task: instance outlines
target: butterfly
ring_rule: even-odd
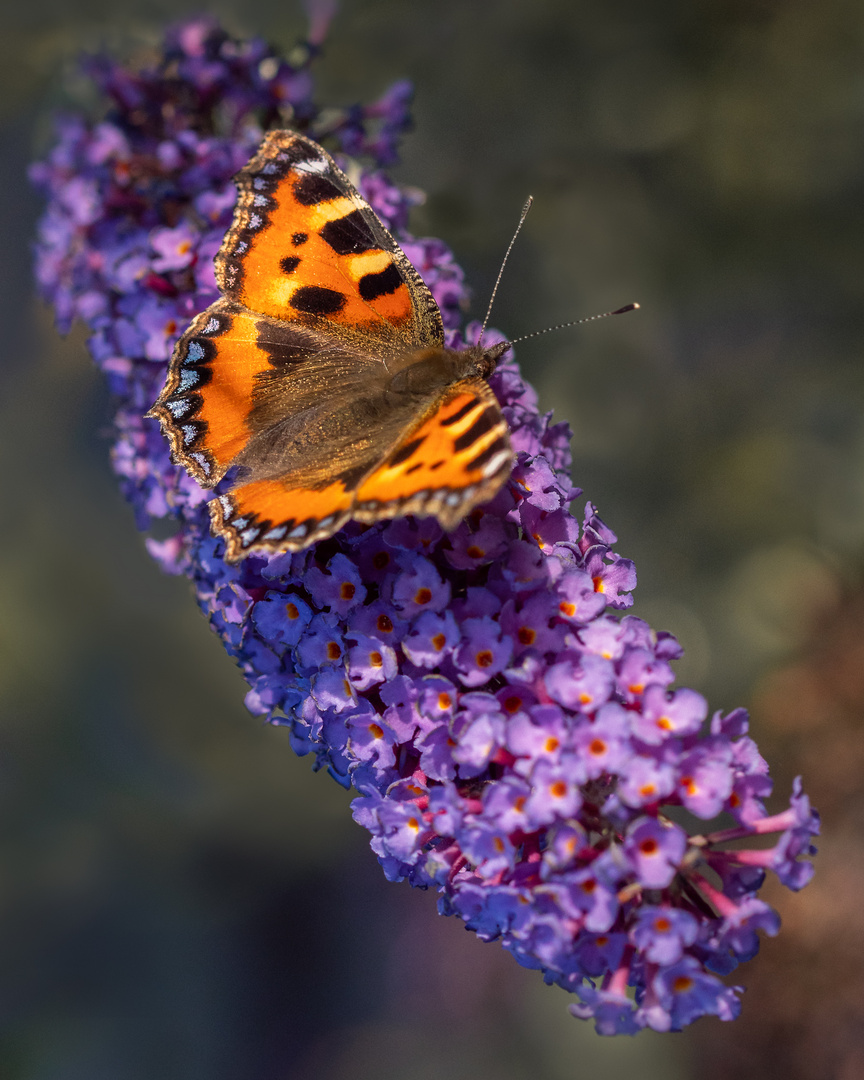
[[[406,515],[433,516],[450,532],[475,507],[491,499],[510,476],[513,462],[508,426],[487,380],[510,343],[446,349],[441,314],[427,285],[374,212],[320,144],[293,130],[274,130],[235,178],[239,193],[233,221],[214,262],[221,297],[191,323],[176,345],[160,397],[147,415],[159,419],[176,460],[203,486],[211,489],[231,472],[232,487],[209,502],[213,534],[225,539],[227,561],[235,562],[250,554],[299,550],[336,532],[350,519],[368,523]]]

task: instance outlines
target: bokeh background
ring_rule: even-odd
[[[480,317],[524,197],[537,200],[502,284],[493,322],[512,337],[638,299],[642,312],[523,343],[517,354],[545,404],[574,427],[575,474],[640,570],[634,612],[683,640],[680,681],[706,693],[715,708],[748,704],[783,798],[798,771],[825,817],[816,881],[797,897],[769,888],[785,927],[739,975],[749,988],[737,1024],[703,1020],[685,1034],[602,1040],[567,1014],[565,996],[435,912],[434,896],[385,882],[339,787],[292,755],[285,732],[262,727],[243,711],[243,682],[197,612],[185,582],[164,578],[149,560],[107,464],[110,402],[76,332],[61,341],[31,287],[29,246],[40,204],[25,182],[81,49],[127,49],[154,41],[166,19],[201,9],[182,0],[4,0],[0,9],[0,444],[3,484],[0,512],[0,1074],[4,1080],[432,1080],[441,1077],[506,1080],[692,1080],[857,1080],[864,1075],[864,742],[864,367],[861,354],[864,246],[864,10],[857,0],[592,0],[344,0],[318,67],[319,101],[337,105],[374,97],[401,76],[416,82],[416,123],[395,176],[429,192],[413,231],[444,237],[469,273]],[[235,33],[260,34],[289,49],[306,25],[299,0],[229,0],[211,7]]]

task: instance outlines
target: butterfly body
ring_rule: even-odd
[[[319,145],[293,131],[272,131],[237,179],[239,194],[235,218],[215,262],[222,297],[194,320],[174,350],[165,386],[150,414],[161,421],[175,457],[204,486],[213,487],[229,473],[233,488],[210,503],[213,531],[225,538],[230,561],[254,552],[297,550],[333,533],[351,518],[367,522],[408,514],[433,515],[450,530],[475,506],[491,498],[509,476],[513,463],[507,426],[487,380],[508,344],[454,350],[446,348],[439,309],[418,273],[368,205]]]

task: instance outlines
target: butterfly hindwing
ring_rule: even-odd
[[[237,421],[246,414],[262,365],[262,358],[257,347],[256,316],[221,299],[194,319],[175,347],[165,387],[150,413],[160,419],[170,441],[174,456],[205,487],[214,487],[249,441],[250,433],[245,423]]]
[[[223,536],[226,542],[226,559],[231,563],[252,551],[272,551],[299,550],[336,532],[351,517],[354,495],[340,479],[321,488],[290,487],[277,480],[259,480],[240,487],[213,500],[209,505],[214,532]]]
[[[382,462],[359,483],[352,517],[369,521],[406,514],[435,515],[445,529],[452,529],[474,506],[491,499],[512,471],[512,454],[508,427],[497,400],[488,383],[479,378],[469,378],[449,386],[437,401],[401,437]]]
[[[418,417],[404,413],[402,433],[388,448],[382,461],[379,447],[369,447],[371,466],[358,476],[357,466],[341,473],[338,460],[329,463],[329,482],[312,483],[296,471],[243,484],[210,504],[214,527],[227,539],[229,560],[239,558],[249,550],[298,550],[337,531],[350,518],[370,522],[411,514],[437,517],[445,529],[452,529],[473,507],[493,497],[513,468],[508,427],[490,386],[482,379],[466,379],[445,388]]]

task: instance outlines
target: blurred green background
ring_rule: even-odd
[[[816,883],[798,896],[771,891],[787,929],[739,974],[749,988],[738,1024],[702,1020],[686,1035],[602,1040],[567,1014],[565,996],[435,912],[434,897],[385,882],[340,788],[291,754],[285,732],[262,727],[243,711],[243,682],[197,612],[186,584],[158,573],[113,482],[107,457],[110,402],[76,332],[61,341],[30,283],[30,245],[39,205],[24,172],[49,139],[48,119],[79,50],[151,43],[166,20],[201,7],[164,0],[5,0],[0,23],[0,305],[3,349],[0,441],[5,489],[0,508],[0,1076],[5,1080],[382,1080],[568,1080],[572,1078],[853,1080],[864,1075],[864,877],[861,719],[864,709],[864,608],[859,591],[864,540],[864,248],[864,8],[851,0],[619,0],[344,0],[317,68],[319,101],[336,105],[371,99],[401,76],[416,83],[416,123],[395,176],[429,192],[412,228],[446,239],[469,274],[479,318],[524,198],[537,200],[501,285],[493,322],[512,337],[637,300],[642,312],[523,343],[517,355],[545,405],[574,427],[574,477],[620,536],[618,550],[638,563],[635,613],[682,639],[680,678],[724,709],[747,703],[784,797],[797,770],[827,815]],[[262,35],[289,49],[306,25],[298,0],[229,0],[211,7],[234,33]]]

